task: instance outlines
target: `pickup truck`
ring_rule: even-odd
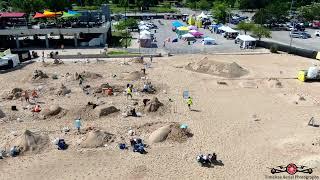
[[[11,54],[4,56],[0,58],[0,69],[9,69],[15,67],[20,64],[20,62],[19,58],[17,54]]]

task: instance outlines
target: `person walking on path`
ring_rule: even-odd
[[[193,101],[191,97],[189,96],[187,100],[187,104],[190,111],[191,109],[191,105],[193,105]]]
[[[80,133],[81,123],[81,122],[80,118],[79,118],[75,120],[75,126],[79,133]]]

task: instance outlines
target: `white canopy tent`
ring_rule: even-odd
[[[197,16],[197,18],[202,19],[207,19],[209,17],[206,15],[205,14],[203,11],[201,14]]]
[[[239,32],[227,26],[222,26],[218,28],[218,29],[228,33],[237,33]]]
[[[207,37],[203,39],[202,44],[205,45],[212,45],[216,44],[215,39],[208,37]]]
[[[147,30],[142,30],[141,32],[140,30],[140,35],[144,34],[148,35],[152,35],[150,34],[152,33]]]
[[[139,28],[141,30],[149,30],[149,27],[148,27],[144,25],[140,25]]]
[[[192,34],[188,33],[183,35],[180,37],[188,41],[194,41],[195,39],[195,38]]]
[[[242,48],[246,49],[251,47],[255,47],[256,43],[256,39],[252,37],[249,35],[240,35],[236,37],[236,41],[239,41],[240,43],[240,48]]]

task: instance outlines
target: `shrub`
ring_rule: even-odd
[[[272,45],[270,48],[270,52],[273,53],[278,53],[278,47],[276,45]]]

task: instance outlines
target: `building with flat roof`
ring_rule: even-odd
[[[91,11],[76,11],[80,14],[76,18],[64,19],[57,17],[44,21],[30,21],[25,13],[14,12],[6,13],[8,12],[0,13],[0,48],[18,48],[16,49],[25,48],[53,48],[68,47],[105,46],[111,38],[111,19],[109,5],[102,5],[99,10]]]

